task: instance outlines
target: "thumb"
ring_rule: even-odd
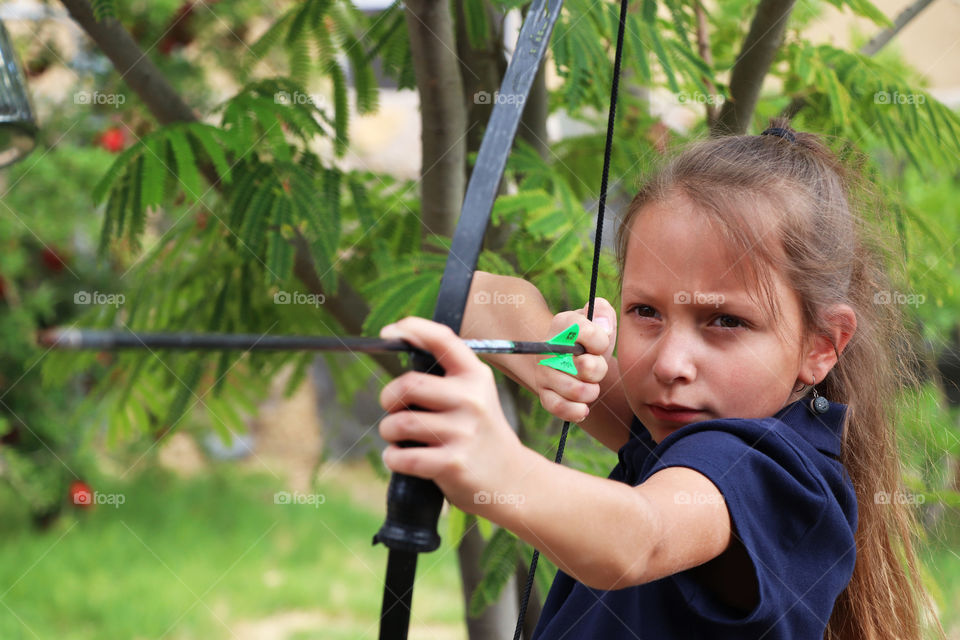
[[[598,297],[595,302],[593,322],[606,331],[610,339],[610,345],[609,352],[612,353],[616,341],[617,319],[617,315],[616,311],[613,307],[606,299]]]

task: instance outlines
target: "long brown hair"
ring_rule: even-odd
[[[908,500],[902,500],[900,461],[896,443],[897,401],[905,390],[919,390],[923,368],[931,366],[917,347],[917,329],[898,303],[905,292],[893,285],[904,281],[905,266],[882,223],[882,205],[851,162],[842,162],[815,134],[793,131],[786,119],[773,119],[770,125],[786,130],[790,136],[771,135],[718,137],[696,142],[668,160],[641,188],[629,208],[617,233],[617,255],[622,282],[630,225],[644,205],[682,195],[706,217],[705,222],[720,235],[733,256],[743,256],[754,284],[770,311],[779,313],[771,273],[778,272],[800,297],[804,340],[827,332],[826,310],[833,304],[847,304],[856,312],[857,328],[832,370],[816,387],[825,398],[848,405],[840,457],[854,485],[858,502],[857,557],[852,579],[837,600],[824,637],[828,640],[920,640],[928,628],[944,639],[945,635],[921,580],[912,540],[919,523]]]

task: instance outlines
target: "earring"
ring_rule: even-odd
[[[826,398],[819,396],[815,387],[816,381],[814,376],[812,385],[813,387],[813,399],[810,401],[809,406],[810,411],[815,415],[824,414],[829,410],[830,403]]]

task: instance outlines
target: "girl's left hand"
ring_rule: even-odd
[[[380,405],[391,414],[380,422],[379,433],[389,444],[383,455],[384,463],[393,471],[434,480],[453,505],[475,514],[483,501],[475,500],[475,493],[503,491],[516,471],[524,448],[504,416],[498,397],[493,373],[449,327],[423,318],[409,317],[381,329],[380,337],[390,339],[400,338],[431,353],[445,371],[445,376],[410,371],[388,383],[380,393]],[[396,443],[407,440],[425,443],[424,447],[400,447]],[[413,404],[425,411],[408,410]]]

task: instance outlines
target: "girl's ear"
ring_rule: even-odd
[[[838,304],[829,308],[825,314],[827,332],[814,336],[805,356],[801,371],[805,373],[808,378],[815,377],[817,381],[822,381],[837,362],[838,354],[841,354],[855,333],[857,324],[856,315],[852,308],[845,304]]]

